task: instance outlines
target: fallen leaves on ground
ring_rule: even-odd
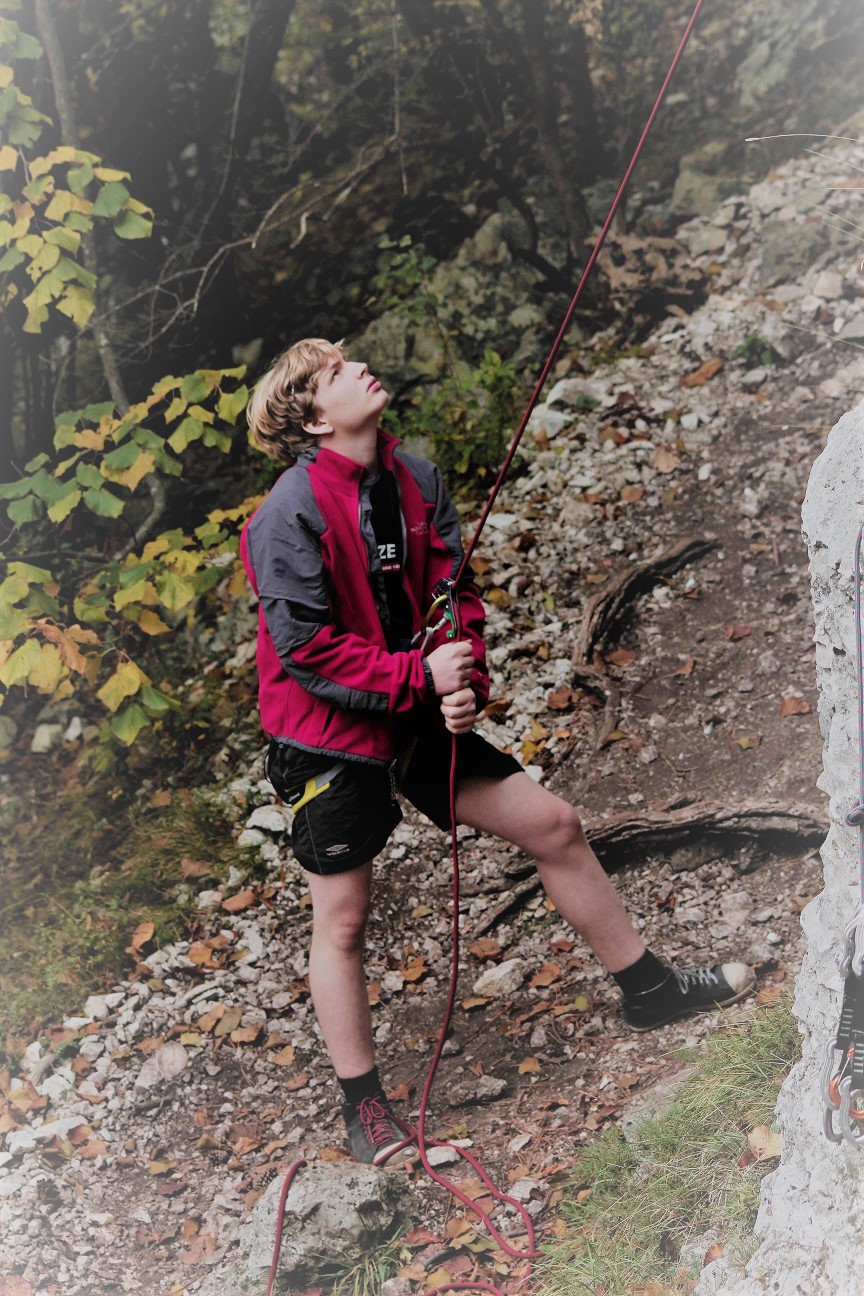
[[[798,715],[807,714],[811,712],[811,706],[810,702],[799,696],[790,696],[782,699],[779,710],[780,716],[784,718],[791,716]]]
[[[690,388],[703,385],[723,369],[723,361],[718,358],[713,358],[706,361],[694,371],[679,378],[678,382],[681,387]]]

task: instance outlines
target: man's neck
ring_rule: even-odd
[[[378,465],[378,430],[377,425],[351,433],[336,431],[322,438],[321,442],[331,450],[373,471]]]

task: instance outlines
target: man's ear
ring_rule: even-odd
[[[304,423],[301,425],[305,433],[314,436],[320,436],[328,434],[333,431],[333,426],[324,420],[319,418],[313,423]]]

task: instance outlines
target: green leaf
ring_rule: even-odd
[[[0,601],[0,639],[13,641],[21,634],[27,631],[30,625],[30,618],[23,610]]]
[[[101,624],[108,621],[108,599],[102,596],[92,596],[85,598],[80,596],[75,598],[73,605],[74,612],[78,621],[88,624]]]
[[[124,183],[117,181],[112,181],[102,186],[93,205],[92,212],[93,216],[112,218],[116,217],[131,196]]]
[[[125,470],[133,465],[142,451],[134,441],[130,441],[125,444],[105,454],[102,460],[103,465],[112,471]]]
[[[9,562],[8,567],[9,574],[23,579],[30,583],[47,583],[53,580],[53,574],[48,570],[23,561],[16,560]]]
[[[9,248],[0,259],[0,273],[11,271],[19,265],[26,259],[24,254],[16,248]]]
[[[231,438],[229,434],[212,427],[208,427],[204,430],[203,437],[203,444],[208,447],[217,448],[226,454],[231,448]]]
[[[54,176],[47,175],[35,178],[22,188],[22,194],[30,200],[34,205],[40,205],[54,189]]]
[[[64,521],[79,503],[82,497],[81,491],[73,485],[71,490],[64,496],[49,506],[47,511],[49,519],[53,522],[58,523]]]
[[[144,685],[140,692],[140,700],[151,714],[160,715],[172,709],[179,709],[179,703],[151,685]]]
[[[182,453],[193,441],[197,440],[204,434],[206,425],[197,419],[186,416],[168,439],[168,445],[177,453]]]
[[[113,415],[115,408],[113,401],[105,401],[90,404],[75,412],[76,421],[84,420],[96,423],[100,423],[101,419],[107,416]]]
[[[217,411],[220,417],[229,423],[233,424],[244,409],[247,403],[249,395],[247,387],[243,385],[233,392],[221,394],[217,406]]]
[[[216,382],[218,375],[211,378],[206,377],[200,371],[184,376],[180,388],[180,395],[190,404],[200,402],[207,398]]]
[[[83,495],[83,502],[89,509],[99,516],[110,518],[116,518],[122,514],[124,506],[123,501],[105,488],[100,490],[92,489],[86,490]]]
[[[92,164],[86,161],[80,166],[67,169],[66,179],[69,189],[79,197],[84,197],[86,188],[94,178],[94,170]]]
[[[81,239],[79,234],[62,226],[57,226],[44,232],[43,236],[46,242],[56,244],[72,254],[77,254],[80,247]]]
[[[11,521],[19,526],[37,520],[41,515],[43,511],[42,503],[34,495],[29,495],[21,499],[15,500],[7,506],[7,512]]]
[[[104,479],[94,464],[86,463],[79,463],[76,469],[76,477],[78,481],[84,487],[89,487],[98,490],[104,486]]]
[[[93,221],[88,214],[73,211],[69,211],[63,219],[63,224],[71,230],[83,233],[92,231],[93,225]]]
[[[134,742],[141,729],[149,724],[148,716],[141,706],[136,703],[131,703],[111,719],[110,726],[111,732],[125,744],[130,745]]]
[[[43,50],[39,41],[33,36],[25,32],[19,32],[13,55],[14,58],[33,59],[38,59],[43,55]]]
[[[195,597],[195,587],[191,582],[168,570],[156,579],[156,585],[161,601],[169,611],[175,612],[189,603]]]
[[[32,493],[31,477],[27,476],[19,478],[14,481],[0,485],[0,499],[17,499]]]
[[[146,238],[151,235],[153,227],[153,221],[127,209],[120,212],[113,222],[113,228],[118,237],[128,240]]]

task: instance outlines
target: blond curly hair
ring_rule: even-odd
[[[279,462],[290,463],[316,438],[304,431],[303,424],[314,422],[319,412],[315,402],[318,381],[325,366],[344,357],[343,341],[334,343],[324,339],[308,338],[296,343],[277,356],[257,383],[246,409],[246,418],[254,440],[265,454]]]

